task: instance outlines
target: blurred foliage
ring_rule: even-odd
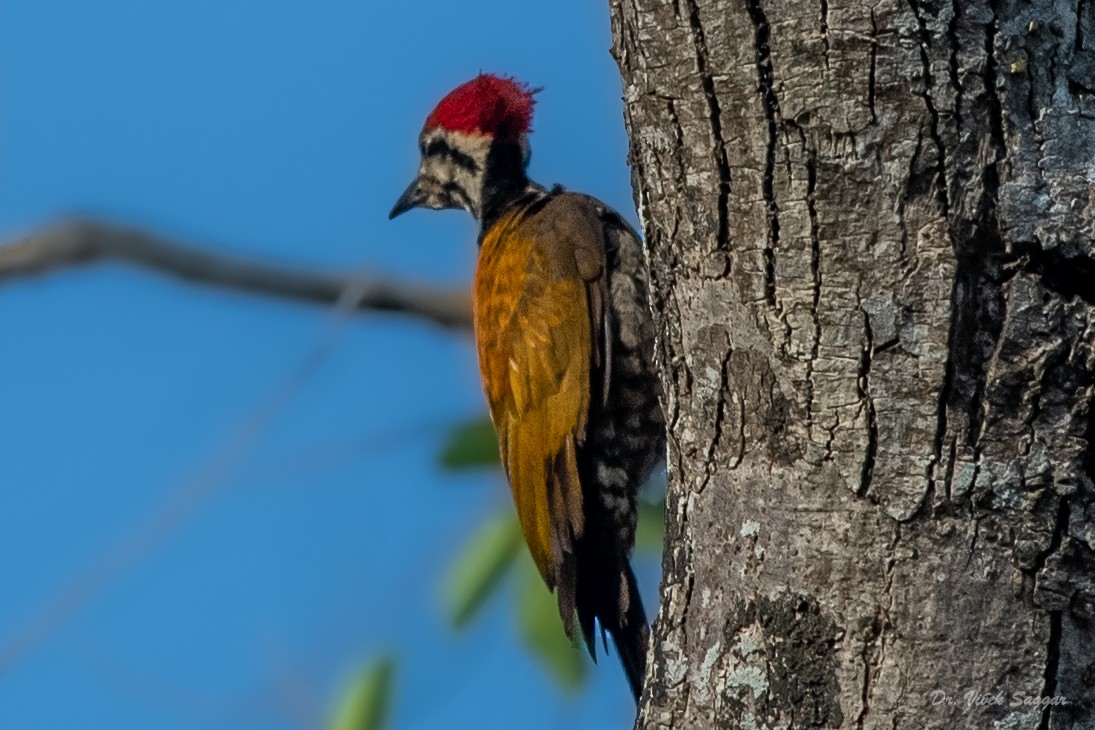
[[[469,624],[498,592],[507,575],[516,574],[518,628],[523,641],[565,691],[574,692],[583,687],[588,671],[586,652],[571,644],[564,631],[554,595],[547,589],[523,543],[520,525],[514,510],[510,509],[501,515],[494,515],[485,520],[451,564],[445,582],[445,605],[454,626],[459,629]],[[457,425],[446,440],[440,459],[442,466],[451,470],[500,466],[496,435],[489,420],[479,419]],[[640,498],[635,550],[638,554],[660,555],[664,536],[664,500],[653,502]]]
[[[485,522],[458,555],[449,570],[446,581],[445,604],[455,628],[462,628],[479,610],[495,590],[514,560],[521,553],[522,537],[518,520],[511,515],[493,517]]]
[[[640,497],[638,504],[639,512],[635,538],[635,545],[634,549],[637,554],[647,554],[660,556],[663,548],[664,541],[665,507],[664,498],[655,502]]]
[[[451,470],[499,466],[500,462],[496,435],[492,424],[488,418],[479,418],[458,425],[450,431],[443,446],[440,458],[441,466]]]
[[[565,692],[574,694],[584,686],[589,672],[587,653],[567,638],[559,614],[555,596],[547,589],[525,546],[515,510],[508,509],[484,520],[449,566],[444,585],[444,606],[453,627],[461,630],[479,615],[490,600],[499,595],[503,582],[511,575],[516,582],[516,607],[517,627],[522,641]],[[327,730],[382,730],[387,724],[392,699],[396,661],[391,655],[379,658],[364,668],[343,692]],[[500,468],[496,436],[489,420],[481,418],[456,425],[448,435],[440,455],[440,463],[446,469],[454,471],[472,468]],[[638,554],[660,555],[664,533],[664,501],[640,500],[635,549]]]
[[[394,657],[388,655],[378,659],[363,669],[342,694],[337,706],[337,710],[328,726],[328,730],[382,730],[387,723],[393,690],[395,668],[396,664]]]
[[[586,655],[582,649],[572,645],[565,632],[554,595],[548,589],[526,550],[522,561],[518,600],[518,620],[520,633],[526,645],[557,681],[563,689],[569,692],[575,692],[583,686],[588,670]]]

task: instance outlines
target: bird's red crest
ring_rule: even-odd
[[[531,89],[525,84],[509,78],[486,74],[482,74],[459,86],[444,97],[426,119],[426,130],[440,127],[452,131],[488,134],[496,138],[513,141],[530,131],[534,96],[538,89]]]

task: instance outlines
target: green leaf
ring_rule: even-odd
[[[665,506],[664,501],[652,502],[640,498],[638,505],[638,521],[636,533],[635,546],[636,551],[640,553],[652,553],[660,555],[664,545]]]
[[[525,564],[519,598],[519,621],[521,635],[528,647],[558,682],[565,691],[573,693],[580,689],[586,680],[588,669],[587,661],[583,650],[572,645],[566,636],[554,595],[548,590],[530,558]]]
[[[489,419],[482,418],[456,425],[448,434],[440,456],[440,463],[445,469],[454,470],[498,466],[500,462],[496,433]]]
[[[379,659],[362,671],[343,693],[328,730],[381,730],[387,723],[393,688],[393,683],[396,663],[394,657],[389,655]]]
[[[463,627],[473,618],[499,585],[507,570],[521,550],[522,536],[518,520],[512,511],[495,517],[483,524],[450,566],[446,580],[445,601],[452,623],[457,628]]]

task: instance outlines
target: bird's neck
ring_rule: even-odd
[[[483,173],[478,217],[481,231],[487,231],[508,207],[528,194],[542,189],[528,178],[526,171],[527,158],[525,151],[518,142],[495,141],[490,147]]]

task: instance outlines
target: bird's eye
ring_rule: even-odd
[[[429,141],[429,143],[424,145],[423,154],[425,156],[448,156],[452,154],[449,146],[443,139],[434,139]]]

